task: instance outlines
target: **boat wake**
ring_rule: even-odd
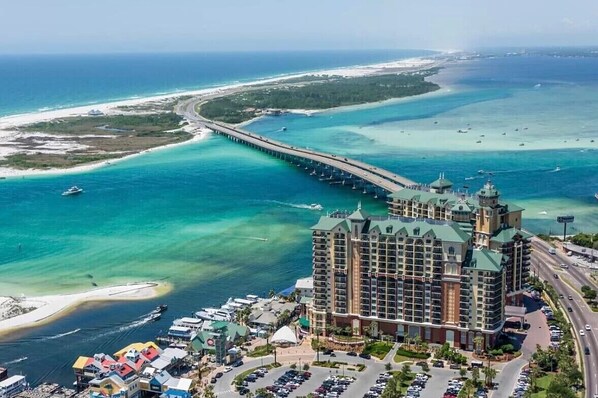
[[[25,356],[24,356],[11,361],[6,362],[3,364],[7,365],[19,363],[27,360],[29,358]]]
[[[137,320],[119,327],[110,330],[103,333],[99,333],[88,340],[96,340],[96,339],[116,334],[119,334],[132,329],[138,328],[150,322],[152,320],[146,316],[145,318]]]
[[[268,238],[259,237],[247,236],[240,236],[235,238],[242,239],[250,240],[263,241],[268,241]]]
[[[52,340],[57,339],[70,335],[77,333],[82,330],[79,328],[72,330],[67,332],[58,334],[53,336],[47,337],[46,340]]]
[[[307,204],[300,204],[290,203],[273,200],[272,201],[268,201],[268,202],[273,203],[284,206],[293,208],[318,211],[324,210],[322,205],[317,203]]]

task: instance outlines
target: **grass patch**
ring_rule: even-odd
[[[384,359],[384,358],[392,348],[392,345],[384,342],[370,342],[364,347],[363,353],[369,354],[379,359]]]
[[[430,356],[430,354],[426,352],[418,352],[407,350],[400,348],[399,348],[395,357],[395,362],[397,357],[403,357],[413,359],[428,359]]]
[[[396,354],[394,358],[394,362],[397,363],[408,361],[414,362],[414,358],[405,356],[404,355]]]
[[[554,378],[556,374],[552,373],[547,373],[547,374],[541,377],[536,380],[536,392],[533,392],[531,396],[533,398],[545,398],[547,393],[546,392],[547,389],[551,382]]]
[[[315,361],[311,364],[314,366],[327,368],[338,369],[343,365],[347,365],[349,364],[345,362],[329,361]]]
[[[282,365],[279,363],[273,363],[271,364],[270,364],[249,369],[237,375],[233,380],[232,385],[240,385],[247,376],[252,373],[258,369],[262,368],[271,369],[280,367]]]
[[[34,133],[28,137],[19,137],[14,140],[22,151],[0,160],[0,165],[17,169],[35,169],[64,168],[121,157],[156,147],[182,142],[192,138],[192,134],[180,130],[181,116],[171,113],[136,115],[117,115],[93,117],[71,117],[36,123],[20,127],[20,131]],[[65,153],[65,149],[47,149],[56,146],[60,148],[73,147],[77,148]],[[45,135],[35,135],[41,132]]]
[[[248,357],[260,357],[265,356],[271,354],[273,350],[273,346],[270,344],[265,345],[257,346],[254,350],[247,354]]]

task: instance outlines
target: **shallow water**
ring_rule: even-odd
[[[385,214],[385,204],[351,189],[322,183],[301,169],[214,135],[207,140],[162,151],[156,151],[92,172],[73,175],[0,180],[0,293],[5,294],[40,294],[88,289],[93,281],[99,285],[152,279],[169,281],[175,288],[168,296],[152,301],[85,305],[63,319],[36,329],[19,332],[0,344],[0,364],[8,362],[13,374],[23,370],[35,384],[43,378],[69,384],[73,379],[70,367],[77,356],[101,351],[111,353],[133,341],[150,340],[176,317],[247,293],[264,294],[272,288],[282,290],[311,272],[310,228],[322,214],[335,209],[353,209],[359,200],[372,213]],[[261,119],[246,128],[300,146],[307,146],[357,158],[397,172],[417,181],[430,182],[442,171],[461,188],[466,184],[469,191],[478,189],[485,180],[476,173],[480,169],[493,172],[492,178],[506,199],[526,208],[524,226],[535,232],[560,231],[555,216],[567,212],[577,216],[571,230],[598,229],[598,213],[593,195],[598,186],[598,152],[591,148],[473,151],[471,145],[456,149],[451,136],[438,138],[433,149],[412,148],[402,129],[415,135],[425,130],[436,130],[431,126],[454,123],[460,118],[490,131],[494,120],[508,130],[532,123],[527,119],[536,115],[534,85],[543,80],[556,81],[550,99],[556,103],[542,119],[548,140],[556,133],[572,137],[582,133],[581,125],[596,126],[589,111],[572,107],[559,113],[559,100],[564,106],[572,98],[569,89],[578,87],[582,96],[590,96],[596,81],[580,78],[567,62],[559,67],[531,68],[539,61],[522,57],[496,69],[492,59],[445,71],[437,78],[446,80],[454,91],[444,94],[386,104],[321,113],[310,117],[291,115]],[[162,301],[171,306],[162,321],[146,324],[141,317]],[[85,193],[75,197],[61,197],[60,192],[74,184],[84,187]],[[516,117],[504,119],[495,109],[512,109]],[[559,129],[565,117],[573,121],[564,133]],[[316,202],[325,208],[318,212],[307,207]],[[561,61],[543,58],[541,63]]]

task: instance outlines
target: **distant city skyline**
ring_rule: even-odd
[[[467,0],[417,2],[413,0],[401,1],[382,0],[374,2],[359,0],[342,0],[292,2],[285,0],[257,0],[252,2],[237,0],[214,2],[191,0],[176,0],[169,2],[149,0],[143,2],[107,0],[99,2],[76,2],[72,0],[57,0],[50,2],[24,0],[3,3],[3,22],[0,26],[0,53],[73,53],[130,52],[219,51],[307,50],[393,48],[468,49],[484,47],[579,46],[598,45],[598,2],[587,0],[575,2],[546,2],[541,0],[490,2],[478,2]]]

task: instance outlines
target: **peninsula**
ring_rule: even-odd
[[[416,95],[438,90],[439,86],[424,79],[436,72],[445,59],[440,57],[431,59],[417,58],[387,63],[298,74],[181,93],[66,109],[0,118],[0,177],[72,171],[82,171],[111,164],[113,161],[160,147],[180,144],[205,137],[205,131],[196,128],[175,112],[176,103],[192,97],[199,97],[201,112],[204,117],[236,124],[264,115],[266,108],[282,108],[286,111],[306,108],[319,110],[349,105],[362,104]]]

